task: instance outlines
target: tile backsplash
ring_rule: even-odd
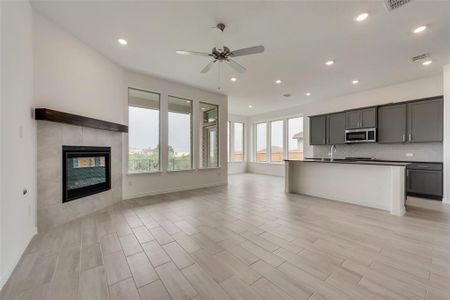
[[[335,158],[355,157],[370,157],[378,159],[387,160],[414,161],[439,162],[443,162],[443,144],[439,142],[437,143],[422,143],[388,144],[380,144],[376,143],[370,144],[354,144],[336,145],[337,151],[335,154]],[[329,157],[330,146],[322,146],[313,146],[313,157]]]

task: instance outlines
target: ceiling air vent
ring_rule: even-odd
[[[385,0],[385,4],[388,10],[393,10],[403,6],[412,0]]]
[[[411,58],[412,62],[414,62],[425,59],[430,57],[430,54],[429,53],[426,53],[422,54],[415,56]]]
[[[291,95],[290,93],[287,93],[282,95],[287,98],[292,96]]]

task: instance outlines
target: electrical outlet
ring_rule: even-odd
[[[412,157],[415,155],[412,153],[406,153],[406,157]]]

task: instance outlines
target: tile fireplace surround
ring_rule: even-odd
[[[122,199],[122,133],[71,125],[46,121],[37,121],[37,223],[38,231],[44,231],[48,229],[65,223],[104,208]],[[92,195],[69,202],[63,203],[62,198],[62,145],[81,146],[100,146],[111,147],[111,189],[107,191]]]

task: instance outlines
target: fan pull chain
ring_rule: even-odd
[[[221,70],[221,61],[219,61],[218,68],[218,89],[220,92],[221,88],[221,76],[220,78]]]

